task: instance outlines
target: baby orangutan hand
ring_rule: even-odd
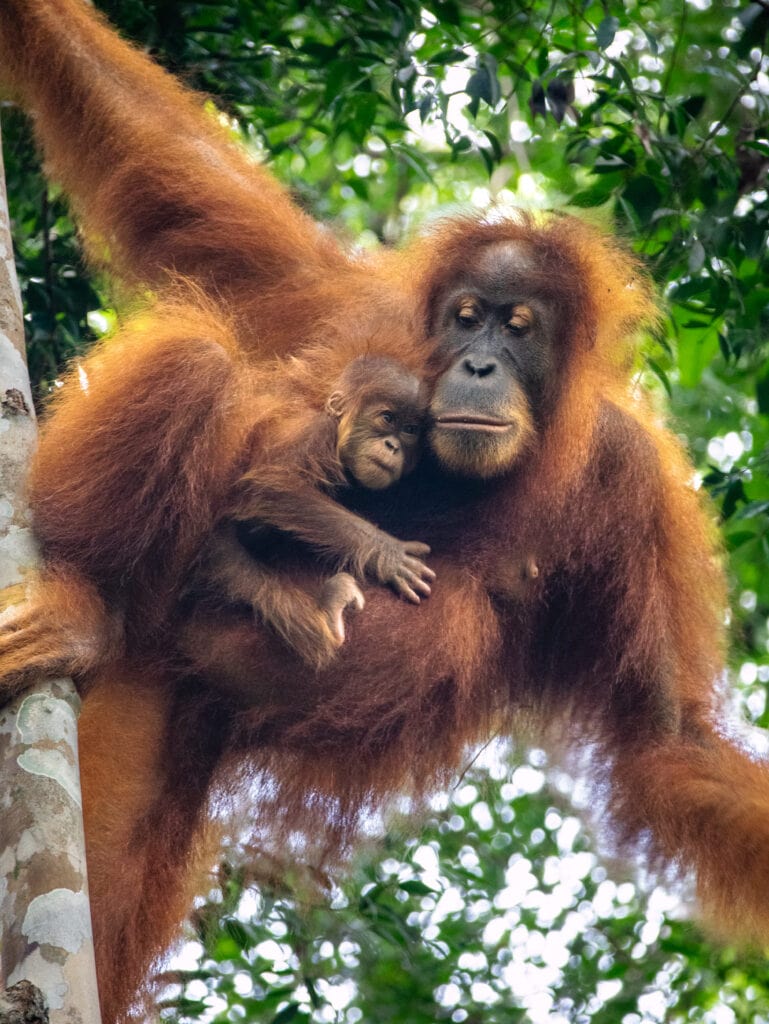
[[[377,545],[367,561],[365,568],[378,582],[392,586],[395,591],[412,603],[419,604],[422,597],[429,597],[431,593],[430,585],[437,576],[423,561],[430,553],[430,547],[424,543],[412,541],[400,541],[387,534],[382,534],[377,540]]]

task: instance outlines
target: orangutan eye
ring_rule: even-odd
[[[415,424],[407,424],[402,427],[402,432],[406,435],[413,437],[419,434],[419,425]]]
[[[386,424],[391,425],[393,424],[395,419],[394,414],[388,410],[384,410],[380,413],[380,417]]]
[[[528,330],[532,323],[533,317],[531,309],[525,305],[514,306],[510,319],[506,326],[513,334],[521,334]]]
[[[469,302],[463,302],[459,307],[456,314],[457,321],[464,327],[471,327],[479,325],[481,321],[479,312],[476,306]]]

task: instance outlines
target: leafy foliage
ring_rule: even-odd
[[[571,805],[571,779],[557,772],[545,773],[545,755],[536,749],[510,773],[508,759],[490,764],[490,773],[470,772],[424,823],[418,840],[391,838],[376,862],[367,858],[330,903],[300,903],[301,888],[277,891],[263,884],[257,901],[238,902],[243,875],[228,874],[229,907],[209,903],[198,916],[199,965],[182,975],[187,995],[175,1007],[181,1021],[196,1019],[207,1006],[217,1022],[245,1019],[273,1024],[286,1020],[388,1024],[451,1021],[485,1024],[538,1021],[685,1021],[710,1008],[727,1005],[734,1011],[729,1020],[754,1021],[769,1013],[769,990],[762,978],[761,963],[703,946],[691,924],[663,915],[678,903],[660,890],[638,890],[615,865],[610,875],[592,848]]]
[[[101,0],[108,17],[228,113],[246,143],[270,162],[304,205],[359,243],[396,242],[431,212],[453,204],[558,206],[613,225],[644,255],[666,301],[665,328],[647,346],[641,377],[670,405],[721,514],[733,578],[735,667],[748,717],[768,726],[769,638],[769,277],[766,272],[769,223],[769,62],[765,55],[769,4],[729,0],[553,0],[540,4],[518,0],[262,0]],[[769,1017],[765,977],[748,960],[707,948],[687,924],[663,917],[659,893],[644,899],[630,882],[616,887],[575,825],[558,790],[519,790],[507,782],[496,776],[470,799],[466,780],[444,812],[428,819],[419,841],[396,842],[380,863],[366,862],[333,903],[302,908],[297,892],[263,893],[250,919],[239,906],[246,878],[239,867],[222,879],[224,895],[199,910],[203,958],[176,1011],[187,1021],[203,1011],[190,993],[215,993],[217,1020],[458,1021],[746,1021]],[[58,195],[39,175],[26,123],[10,110],[3,123],[7,175],[29,331],[31,371],[41,393],[51,387],[62,364],[110,317],[105,290],[83,276],[74,230]],[[535,751],[527,771],[544,771]]]

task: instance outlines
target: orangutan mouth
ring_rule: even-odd
[[[443,429],[479,431],[493,433],[503,433],[515,428],[515,422],[488,416],[483,416],[459,413],[455,414],[445,415],[436,417],[435,426]]]

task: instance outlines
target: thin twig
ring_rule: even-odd
[[[662,96],[666,97],[668,92],[669,84],[677,62],[678,56],[683,39],[687,19],[688,7],[687,0],[682,0],[680,17],[678,29],[670,59],[662,87]],[[660,107],[660,118],[661,116],[662,107]]]
[[[462,770],[455,784],[452,788],[452,792],[456,791],[459,787],[468,773],[472,768],[481,756],[500,736],[502,731],[500,726],[492,735],[478,750],[469,761]]]
[[[699,145],[693,152],[693,157],[696,158],[701,155],[707,144],[721,129],[729,120],[737,105],[748,90],[760,71],[763,63],[763,54],[759,54],[759,56],[753,67],[752,72],[735,94],[725,113],[717,123],[713,125],[708,133]],[[764,8],[769,10],[769,5]]]

